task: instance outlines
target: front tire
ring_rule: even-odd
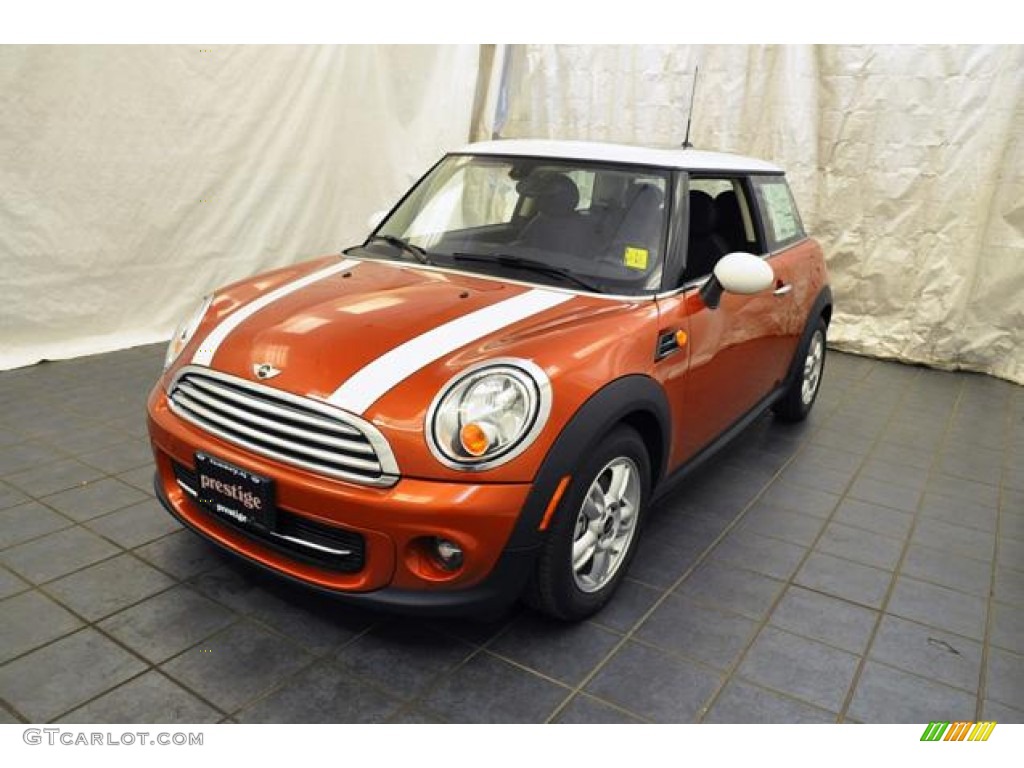
[[[785,422],[797,422],[805,419],[813,406],[819,391],[824,371],[826,352],[826,323],[820,316],[811,335],[801,348],[801,363],[799,369],[780,400],[773,407],[776,417]]]
[[[578,621],[596,613],[608,602],[621,581],[636,550],[643,511],[650,495],[651,473],[650,462],[645,445],[635,430],[621,425],[588,451],[573,475],[570,486],[560,502],[538,560],[533,580],[527,592],[527,602],[543,613],[562,620]]]

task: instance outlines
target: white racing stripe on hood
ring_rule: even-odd
[[[355,260],[346,259],[337,263],[313,272],[303,277],[281,286],[242,306],[223,320],[202,342],[192,358],[192,364],[209,366],[219,347],[230,333],[251,316],[278,300],[320,280],[354,267],[361,262]]]
[[[458,349],[496,331],[575,298],[572,294],[533,289],[514,297],[475,311],[439,326],[391,350],[353,375],[327,399],[328,403],[360,415],[388,391],[419,370]]]

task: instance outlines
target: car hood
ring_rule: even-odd
[[[504,346],[514,345],[521,352],[527,340],[550,329],[614,309],[619,303],[587,296],[393,262],[331,258],[270,273],[233,285],[219,294],[182,362],[200,364],[256,382],[258,366],[268,366],[277,372],[263,383],[282,390],[326,401],[359,414],[400,382],[427,366],[438,364],[469,345],[489,357],[502,355]]]

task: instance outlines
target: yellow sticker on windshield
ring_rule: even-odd
[[[640,270],[646,270],[648,265],[648,249],[640,248],[630,246],[626,246],[624,252],[623,263],[628,268]]]

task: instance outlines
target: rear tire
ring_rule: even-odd
[[[644,508],[650,496],[651,473],[649,457],[644,442],[633,428],[619,426],[597,444],[582,453],[584,457],[572,476],[569,487],[557,508],[537,562],[535,573],[525,596],[526,602],[542,613],[565,621],[579,621],[597,612],[608,602],[624,576],[636,550]]]
[[[813,406],[819,391],[824,372],[826,352],[826,335],[827,327],[823,318],[819,317],[813,331],[799,351],[800,366],[781,399],[773,407],[776,417],[784,422],[797,422],[805,419]]]

